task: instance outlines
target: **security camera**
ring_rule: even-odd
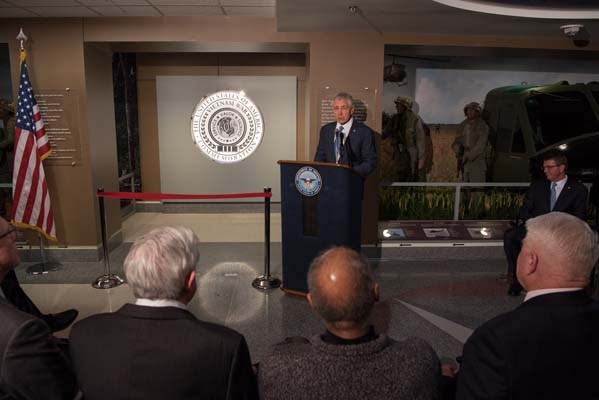
[[[562,25],[560,28],[566,36],[572,39],[575,46],[580,47],[586,47],[590,42],[590,37],[584,26],[580,24],[570,24],[566,25]]]

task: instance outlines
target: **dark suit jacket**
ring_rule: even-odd
[[[249,352],[244,337],[238,333],[225,327],[201,321],[188,311],[173,307],[150,307],[127,304],[114,313],[94,315],[75,324],[71,332],[71,354],[79,384],[86,400],[103,399],[148,399],[257,399],[256,381],[251,367]]]
[[[11,304],[21,311],[32,315],[38,318],[43,318],[43,314],[41,312],[22,289],[18,281],[16,274],[13,269],[6,274],[0,285],[6,299]]]
[[[599,386],[596,381],[599,374],[599,309],[581,289],[575,292],[566,292],[542,295],[527,301],[514,310],[494,318],[475,330],[464,346],[462,363],[458,378],[457,399],[599,399]]]
[[[29,399],[33,400],[44,399],[53,400],[74,398],[77,391],[75,377],[69,361],[59,348],[47,325],[39,319],[18,310],[0,297],[0,399],[4,400],[13,399]]]
[[[544,179],[532,182],[527,192],[524,204],[520,210],[519,218],[526,220],[541,215],[546,214],[552,211],[559,211],[571,214],[585,221],[587,217],[587,205],[588,189],[583,185],[569,177],[557,200],[553,210],[550,210],[550,181]]]
[[[350,132],[345,143],[345,153],[346,157],[339,162],[351,166],[360,176],[365,177],[375,170],[377,163],[377,157],[374,133],[368,126],[354,119]],[[314,159],[317,162],[327,162],[336,163],[334,140],[335,130],[337,122],[333,122],[325,125],[321,129],[319,142]]]

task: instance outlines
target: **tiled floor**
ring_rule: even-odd
[[[123,227],[124,236],[129,243],[142,233],[156,226],[182,224],[192,227],[201,238],[201,257],[198,272],[198,293],[189,307],[199,318],[223,324],[238,330],[246,336],[254,362],[259,361],[271,345],[288,336],[317,334],[323,330],[322,326],[303,298],[287,295],[278,289],[265,294],[251,287],[251,281],[263,271],[264,258],[263,233],[263,216],[259,214],[170,214],[138,213],[127,220]],[[522,298],[506,297],[506,284],[498,278],[505,270],[505,262],[498,252],[489,252],[487,258],[481,256],[478,247],[476,257],[470,257],[467,249],[461,249],[460,256],[435,257],[436,249],[430,248],[416,257],[402,257],[403,253],[371,259],[381,290],[381,301],[374,310],[373,321],[378,330],[387,332],[393,337],[400,339],[410,336],[419,336],[429,341],[442,358],[453,358],[461,353],[463,342],[474,328],[493,316],[511,309],[521,302]],[[80,318],[96,313],[116,310],[123,304],[134,298],[126,285],[108,290],[93,289],[89,283],[102,272],[102,262],[85,263],[64,263],[63,270],[43,276],[25,276],[23,266],[18,269],[18,275],[25,289],[45,312],[56,312],[73,306],[80,310]],[[273,274],[280,277],[281,267],[280,241],[280,216],[276,213],[272,218],[272,238],[271,266]],[[122,274],[122,262],[131,243],[123,245],[111,253],[111,265],[115,273]],[[67,337],[68,330],[60,334]]]

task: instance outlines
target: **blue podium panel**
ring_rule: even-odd
[[[360,252],[361,238],[361,222],[363,183],[362,178],[349,167],[327,163],[287,161],[279,161],[281,172],[281,197],[283,286],[285,290],[303,293],[308,291],[306,278],[310,263],[320,252],[332,246],[348,246]]]

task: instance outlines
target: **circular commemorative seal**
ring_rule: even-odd
[[[259,146],[263,138],[264,126],[262,115],[257,106],[242,92],[226,90],[213,93],[202,98],[193,111],[191,125],[191,132],[194,143],[207,157],[219,163],[234,163],[243,160],[251,155]]]
[[[306,196],[313,196],[319,193],[322,186],[322,179],[318,171],[312,167],[306,166],[299,169],[295,177],[295,184],[298,191],[302,194]]]

